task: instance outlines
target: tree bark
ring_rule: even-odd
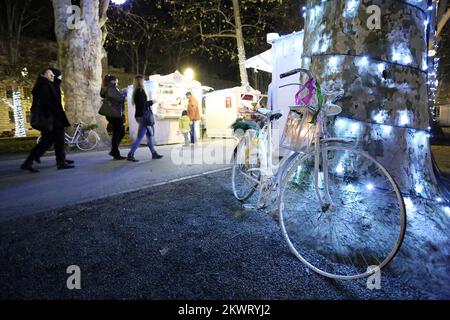
[[[232,0],[234,15],[236,35],[237,46],[238,50],[238,58],[240,74],[241,82],[242,85],[245,86],[249,84],[247,70],[244,64],[246,57],[242,27],[239,4],[239,0]]]
[[[102,11],[98,0],[81,1],[81,18],[83,22],[79,27],[69,28],[68,22],[71,15],[67,13],[67,8],[72,5],[70,0],[53,0],[55,23],[55,32],[58,44],[58,64],[62,71],[63,79],[62,86],[64,93],[65,110],[72,123],[80,119],[84,122],[90,124],[96,123],[100,126],[97,130],[103,141],[110,140],[107,133],[105,119],[98,114],[101,102],[99,94],[101,86],[102,74],[102,61],[105,52],[103,46],[102,24],[106,21],[105,2],[101,1]]]
[[[400,1],[381,0],[333,1],[308,0],[308,11],[305,26],[304,51],[304,66],[309,67],[324,86],[335,85],[340,86],[347,92],[342,102],[343,112],[329,128],[335,136],[349,136],[356,139],[356,146],[365,150],[380,161],[394,177],[404,193],[431,199],[435,197],[438,192],[432,165],[428,134],[429,118],[425,69],[427,54],[426,31],[424,25],[426,17],[426,1],[415,5]],[[367,20],[370,15],[366,9],[373,4],[381,8],[381,29],[370,30],[367,26]]]

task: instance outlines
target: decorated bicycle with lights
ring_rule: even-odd
[[[275,197],[282,233],[292,253],[309,268],[324,276],[336,279],[356,279],[370,276],[389,264],[397,253],[403,241],[406,225],[406,217],[404,201],[396,182],[385,168],[373,157],[366,152],[353,147],[353,139],[331,137],[326,129],[343,109],[336,103],[344,97],[344,91],[322,88],[311,72],[305,69],[296,69],[279,76],[283,78],[301,73],[307,76],[306,83],[287,84],[300,87],[295,97],[295,106],[291,106],[280,145],[290,151],[277,166],[272,163],[271,123],[282,116],[265,109],[257,111],[265,118],[260,126],[242,123],[234,128],[245,129],[233,155],[232,178],[233,194],[249,208],[263,208],[272,202],[267,200]],[[258,192],[255,207],[247,203]]]

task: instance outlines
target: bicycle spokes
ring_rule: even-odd
[[[369,266],[376,266],[381,268],[389,262],[397,251],[403,239],[405,224],[404,206],[398,187],[382,166],[365,154],[345,147],[330,147],[324,149],[319,168],[323,174],[314,174],[315,164],[314,154],[305,157],[288,172],[282,187],[280,217],[282,228],[293,253],[315,271],[327,276],[337,278],[350,279],[367,276]],[[317,175],[321,182],[315,181]]]

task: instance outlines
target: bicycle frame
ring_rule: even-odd
[[[332,205],[334,205],[329,192],[328,161],[326,145],[329,143],[345,144],[353,141],[348,139],[338,138],[327,138],[326,121],[324,120],[327,116],[327,103],[324,103],[317,117],[315,134],[313,140],[313,149],[312,153],[314,154],[314,184],[316,195],[324,212]],[[309,70],[303,69],[297,69],[295,73],[290,72],[281,76],[283,77],[288,76],[299,72],[303,72],[307,74],[309,79],[315,79],[314,75]],[[324,196],[321,195],[319,190],[321,189],[319,185],[320,178],[320,160],[322,160],[323,184]],[[302,85],[299,83],[291,83],[282,86],[279,88],[295,85]],[[310,152],[305,152],[304,157],[310,155]],[[301,155],[297,151],[296,155]],[[325,95],[331,95],[330,93]]]
[[[71,144],[69,145],[74,145],[76,144],[76,140],[81,130],[81,123],[77,123],[77,126],[75,131],[73,135],[74,136],[72,136],[67,133],[65,133],[65,139],[66,143]]]

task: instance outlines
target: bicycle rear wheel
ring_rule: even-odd
[[[387,265],[393,258],[399,249],[404,237],[406,222],[405,206],[398,186],[383,166],[368,154],[343,146],[327,146],[322,151],[317,181],[314,172],[314,154],[310,153],[295,161],[282,181],[279,206],[280,223],[282,232],[293,254],[314,271],[327,277],[338,279],[355,279],[369,276]]]
[[[95,131],[91,130],[86,131],[82,130],[79,134],[77,139],[76,144],[79,149],[83,151],[88,151],[92,150],[97,146],[98,142],[100,139],[98,135]]]
[[[232,161],[232,188],[234,196],[240,201],[244,201],[250,198],[258,187],[260,178],[260,163],[257,145],[255,145],[256,131],[251,129],[248,130],[240,141],[234,153]]]

